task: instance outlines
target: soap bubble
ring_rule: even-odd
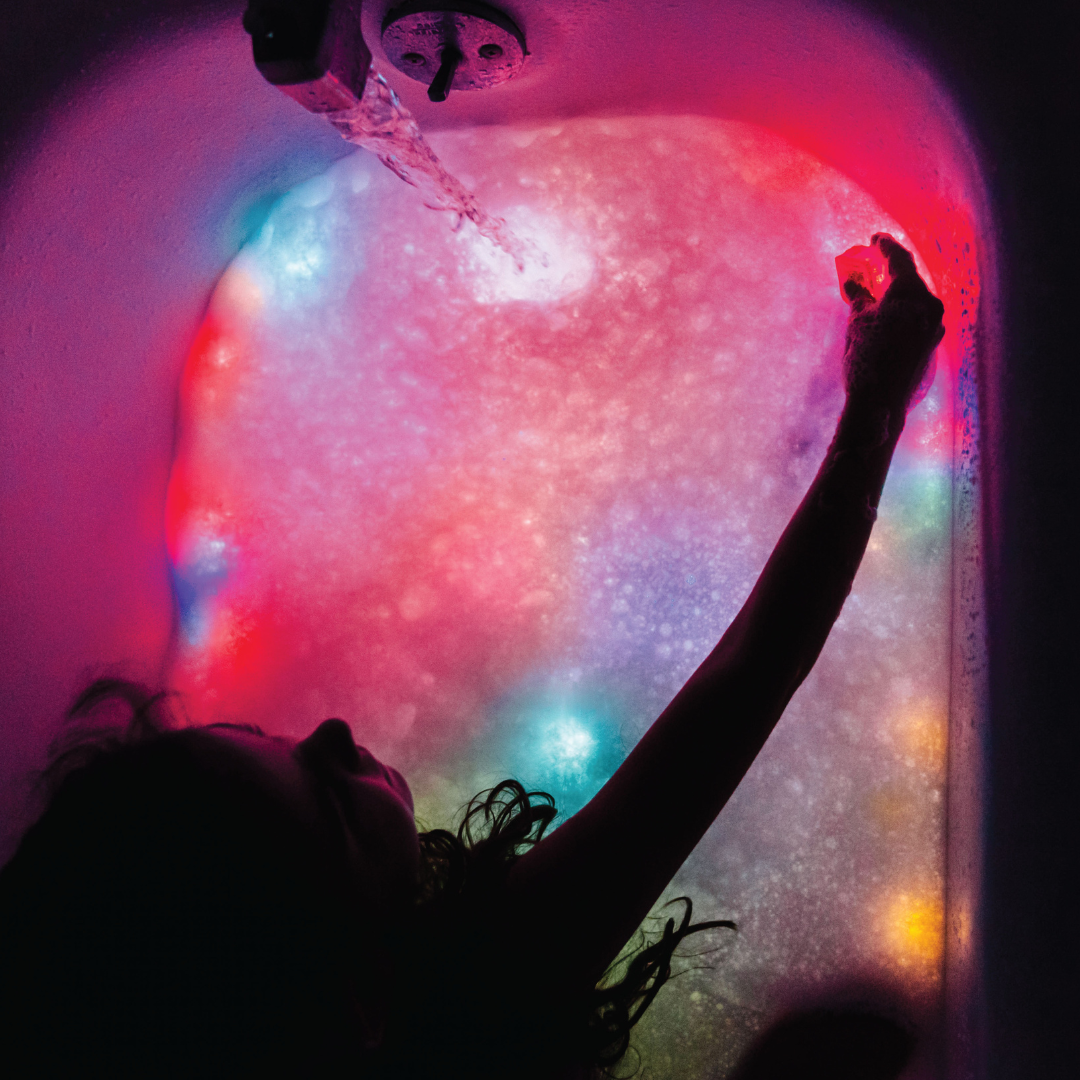
[[[564,300],[587,288],[594,276],[595,260],[587,250],[582,237],[552,215],[544,214],[525,206],[515,206],[504,212],[505,219],[515,235],[533,250],[526,256],[524,270],[518,270],[511,256],[495,246],[467,224],[458,233],[462,256],[462,270],[471,282],[474,297],[480,304],[494,304],[517,300],[548,304]]]

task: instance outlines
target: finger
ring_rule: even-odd
[[[843,290],[850,303],[853,313],[858,313],[875,302],[873,294],[852,277],[844,283]]]
[[[888,262],[890,276],[895,280],[900,277],[919,277],[912,254],[887,233],[876,233],[871,238],[871,244],[877,246]]]

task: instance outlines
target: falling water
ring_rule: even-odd
[[[524,272],[527,258],[547,267],[547,258],[537,247],[513,234],[503,219],[489,215],[459,180],[448,172],[423,137],[415,120],[382,75],[372,71],[367,80],[361,100],[351,109],[328,114],[328,118],[347,140],[372,152],[399,177],[419,189],[425,204],[432,209],[454,211],[460,222],[463,217],[473,222],[481,234],[511,256],[519,272]]]

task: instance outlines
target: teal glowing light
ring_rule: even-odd
[[[590,765],[599,746],[597,740],[581,722],[572,717],[562,717],[550,725],[546,732],[542,743],[544,764],[549,772],[563,784],[581,784],[587,780]]]
[[[500,737],[492,739],[489,731],[484,737],[480,756],[492,774],[513,775],[530,788],[546,791],[555,797],[561,820],[577,812],[606,782],[625,757],[628,747],[623,731],[626,721],[625,706],[617,689],[598,682],[587,687],[563,685],[541,689],[534,686],[504,702],[497,721]]]
[[[287,194],[272,207],[256,238],[245,253],[244,268],[258,284],[267,303],[266,312],[292,312],[285,320],[304,319],[312,306],[340,300],[365,262],[362,251],[344,241],[362,214],[331,199],[340,184],[345,190],[356,189],[345,169],[336,174],[315,177]]]

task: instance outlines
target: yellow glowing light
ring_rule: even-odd
[[[944,917],[943,901],[940,890],[921,890],[917,892],[901,892],[889,897],[884,906],[881,928],[885,950],[896,965],[924,977],[936,977],[943,951]]]
[[[944,769],[947,749],[947,712],[943,703],[925,701],[900,718],[898,725],[899,742],[903,752],[925,768]]]

